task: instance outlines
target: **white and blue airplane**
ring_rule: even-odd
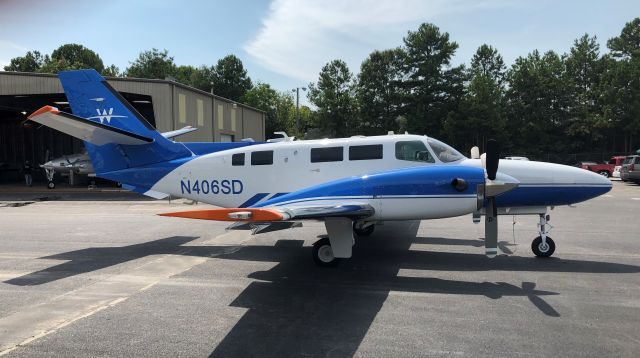
[[[236,222],[229,228],[252,229],[254,234],[297,226],[299,220],[324,220],[328,236],[314,243],[313,258],[321,266],[335,265],[340,259],[351,257],[354,237],[371,234],[375,224],[386,221],[434,219],[473,214],[475,223],[485,215],[485,248],[488,257],[497,255],[497,215],[535,214],[540,216],[539,236],[533,240],[532,249],[538,257],[550,257],[556,248],[554,242],[547,234],[548,207],[579,203],[603,194],[611,190],[611,182],[600,175],[574,167],[534,161],[499,161],[497,143],[490,140],[482,157],[474,149],[470,160],[446,144],[430,137],[409,134],[296,141],[289,138],[275,143],[247,142],[225,143],[182,143],[170,141],[158,132],[94,70],[62,71],[59,76],[73,113],[65,113],[47,105],[31,115],[29,119],[84,140],[97,176],[122,183],[124,188],[156,198],[182,197],[214,205],[220,208],[160,214],[166,216]]]

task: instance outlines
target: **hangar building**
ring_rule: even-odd
[[[108,82],[118,91],[153,125],[161,132],[176,130],[188,125],[199,128],[195,131],[178,137],[174,140],[190,142],[239,141],[247,137],[259,141],[265,140],[265,112],[170,80],[163,80],[128,78],[108,78]],[[49,128],[25,121],[29,114],[45,105],[52,105],[64,111],[71,112],[65,95],[57,75],[0,71],[0,182],[14,181],[20,178],[20,170],[27,159],[35,165],[44,163],[48,152],[49,159],[80,152],[84,149],[81,141]],[[36,169],[34,176],[37,180],[45,175]]]

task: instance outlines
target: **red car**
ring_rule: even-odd
[[[625,158],[625,156],[615,156],[610,159],[608,163],[603,164],[599,164],[594,162],[580,162],[578,166],[584,169],[592,171],[597,173],[605,177],[611,177],[617,166],[618,168],[618,173],[622,162]]]

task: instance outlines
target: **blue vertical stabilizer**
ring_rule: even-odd
[[[187,157],[192,157],[193,153],[182,144],[171,141],[160,134],[137,110],[106,82],[104,78],[94,70],[60,71],[59,77],[73,113],[77,116],[93,121],[102,125],[153,139],[151,143],[141,145],[109,144],[98,146],[85,142],[86,147],[98,175],[105,173],[131,168],[140,167]]]

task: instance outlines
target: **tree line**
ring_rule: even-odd
[[[640,17],[624,25],[619,36],[607,40],[608,52],[602,53],[596,37],[586,34],[575,40],[568,53],[534,51],[518,58],[508,68],[497,49],[488,44],[480,45],[469,64],[451,65],[459,45],[434,24],[424,23],[414,31],[409,31],[397,48],[373,51],[362,63],[358,74],[352,73],[344,61],[336,59],[323,66],[316,82],[309,84],[308,99],[316,108],[301,107],[301,129],[296,128],[296,109],[291,91],[279,92],[266,83],[253,83],[240,59],[229,54],[211,66],[176,65],[167,50],[152,49],[143,52],[122,72],[114,65],[106,66],[95,52],[77,44],[66,44],[46,56],[35,50],[13,60],[4,70],[55,73],[63,69],[93,68],[107,76],[171,79],[266,111],[266,135],[282,130],[294,135],[310,137],[336,137],[385,134],[389,131],[423,134],[443,139],[463,151],[475,145],[482,149],[489,138],[499,139],[504,153],[542,158],[546,153],[608,152],[630,152],[640,145],[635,138],[640,131]]]
[[[468,65],[453,66],[451,62],[459,45],[433,24],[426,23],[405,35],[401,47],[373,52],[363,61],[358,74],[351,73],[345,62],[338,59],[327,63],[321,70],[318,81],[310,86],[309,100],[316,106],[317,125],[329,134],[338,136],[383,134],[390,130],[422,134],[440,138],[465,151],[475,145],[482,149],[489,138],[497,138],[505,152],[542,158],[547,153],[605,152],[630,152],[640,145],[640,141],[633,141],[640,131],[640,17],[625,25],[619,36],[607,41],[608,53],[602,53],[595,36],[585,35],[575,40],[568,53],[560,55],[553,51],[541,52],[537,50],[519,58],[508,69],[497,49],[487,44],[479,47]]]

